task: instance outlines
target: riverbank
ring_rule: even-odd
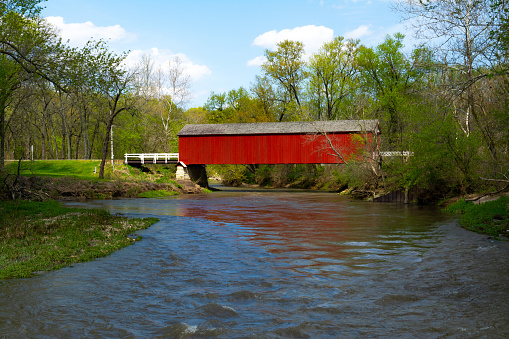
[[[0,200],[16,199],[42,201],[50,199],[55,200],[71,200],[104,199],[167,196],[177,194],[195,194],[204,192],[201,187],[188,180],[175,181],[174,168],[162,166],[151,166],[147,171],[120,164],[112,165],[108,164],[105,169],[105,179],[98,179],[97,169],[100,162],[93,160],[48,160],[46,161],[25,161],[18,163],[12,163],[7,166],[1,176],[4,180],[0,194]]]
[[[105,179],[99,179],[97,173],[98,161],[71,161],[30,161],[12,163],[1,173],[0,200],[0,279],[29,277],[37,273],[58,269],[78,262],[89,261],[99,257],[105,256],[142,238],[134,232],[149,227],[158,219],[130,219],[119,216],[114,216],[106,211],[68,208],[56,201],[150,197],[160,197],[178,194],[198,194],[203,192],[202,188],[190,181],[174,181],[171,168],[155,168],[148,172],[122,165],[108,166]]]
[[[159,183],[150,181],[127,181],[118,179],[101,181],[97,180],[90,180],[67,177],[54,178],[48,177],[28,176],[20,176],[15,184],[9,190],[3,190],[0,194],[0,200],[11,199],[13,195],[16,199],[41,201],[48,200],[77,200],[149,197],[148,192],[159,191],[159,196],[163,196],[162,192],[167,192],[166,196],[177,194],[198,194],[203,192],[202,188],[190,181],[176,181],[163,183]]]
[[[509,241],[509,196],[502,196],[495,200],[485,202],[481,204],[474,204],[473,202],[462,199],[455,202],[446,207],[443,211],[452,212],[460,214],[459,222],[460,226],[470,231],[478,233],[485,234],[500,240]]]
[[[138,219],[131,219],[120,216],[114,216],[106,211],[63,207],[61,203],[49,200],[44,202],[16,201],[0,201],[0,220],[4,221],[0,230],[0,279],[17,278],[25,278],[41,273],[106,256],[119,249],[132,244],[141,239],[135,232],[148,227],[159,220],[154,218]]]

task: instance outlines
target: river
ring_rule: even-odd
[[[103,209],[135,217],[156,216],[162,221],[138,233],[144,240],[104,258],[26,279],[0,281],[0,337],[12,338],[296,338],[509,338],[509,243],[496,241],[458,228],[453,216],[442,213],[437,208],[388,203],[370,203],[350,200],[337,194],[278,190],[228,190],[204,195],[187,195],[158,199],[135,199],[96,201],[68,204],[74,206]]]

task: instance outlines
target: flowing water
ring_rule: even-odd
[[[93,207],[137,217],[156,216],[162,221],[139,233],[143,240],[110,256],[28,279],[0,281],[0,336],[8,338],[196,338],[476,338],[509,338],[509,244],[465,231],[457,226],[453,217],[433,208],[386,203],[371,203],[352,201],[335,194],[292,191],[230,190],[206,195],[186,195],[161,199],[134,199],[77,203],[70,205]]]

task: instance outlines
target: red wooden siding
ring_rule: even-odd
[[[196,135],[179,137],[179,160],[187,165],[196,164],[271,164],[340,163],[340,159],[331,148],[325,136],[321,135],[291,134],[266,134],[264,135]],[[345,133],[328,133],[327,136],[336,149],[341,151],[347,158],[352,157],[357,150],[363,146],[358,137],[353,139],[355,134]],[[367,136],[371,141],[371,133]]]

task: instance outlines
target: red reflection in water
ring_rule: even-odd
[[[204,219],[219,223],[236,224],[239,228],[232,236],[238,236],[266,247],[269,253],[280,254],[280,258],[296,258],[310,261],[303,266],[320,266],[352,256],[351,248],[358,248],[358,242],[366,243],[376,238],[380,233],[378,227],[380,220],[379,214],[362,213],[358,208],[354,209],[348,208],[347,201],[335,199],[334,195],[327,197],[311,197],[303,195],[297,195],[288,197],[266,198],[240,197],[224,198],[206,198],[191,200],[186,199],[184,204],[178,206],[178,215],[184,217],[191,217]]]

